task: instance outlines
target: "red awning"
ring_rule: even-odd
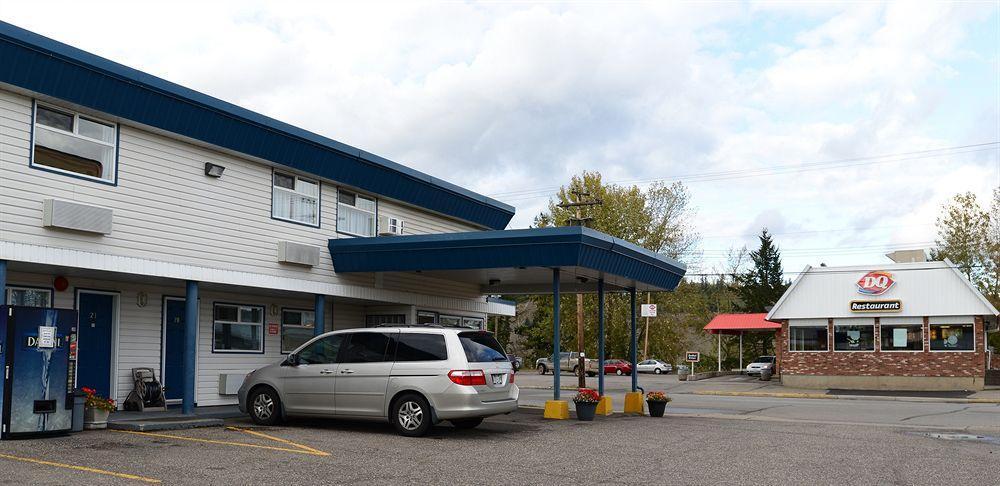
[[[753,314],[720,314],[713,318],[711,322],[705,326],[705,330],[714,334],[737,334],[742,331],[772,331],[782,328],[780,323],[771,322],[766,320],[766,313],[755,313]]]

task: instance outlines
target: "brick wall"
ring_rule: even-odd
[[[879,320],[875,318],[875,352],[833,352],[833,319],[828,320],[828,350],[817,352],[789,352],[788,331],[788,321],[783,321],[782,328],[776,336],[776,355],[779,361],[779,372],[784,375],[865,376],[940,377],[985,377],[985,357],[984,322],[981,317],[974,317],[974,332],[975,352],[929,352],[929,320],[925,316],[923,324],[924,350],[919,352],[882,352]]]

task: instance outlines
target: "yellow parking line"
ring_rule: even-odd
[[[235,431],[245,432],[246,433],[282,443],[287,444],[299,448],[303,450],[312,452],[318,455],[325,456],[329,456],[330,454],[292,441],[272,436],[261,432],[229,426],[227,429]]]
[[[306,450],[295,448],[295,449],[236,442],[218,440],[187,437],[166,434],[147,432],[117,430],[113,430],[117,432],[137,435],[166,438],[196,442],[244,447],[271,450],[320,456],[325,456],[330,454],[322,452]]]
[[[149,483],[161,483],[161,480],[141,476],[104,470],[88,467],[61,463],[37,459],[10,455],[6,454],[0,454],[0,458],[4,458],[12,460],[32,463],[92,473],[139,481]]]

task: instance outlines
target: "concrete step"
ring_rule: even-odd
[[[220,418],[192,417],[179,417],[175,418],[166,418],[112,421],[108,423],[108,429],[145,432],[153,431],[178,430],[205,427],[216,427],[224,425],[224,420]]]

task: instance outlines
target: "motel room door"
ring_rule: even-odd
[[[162,345],[162,369],[160,378],[165,388],[164,392],[167,400],[182,400],[183,388],[183,356],[185,313],[185,299],[166,296],[165,300]]]
[[[99,395],[112,398],[112,373],[114,351],[114,329],[117,316],[118,294],[111,292],[84,290],[78,290],[77,299],[77,309],[79,314],[78,329],[78,337],[77,386],[93,388]]]

